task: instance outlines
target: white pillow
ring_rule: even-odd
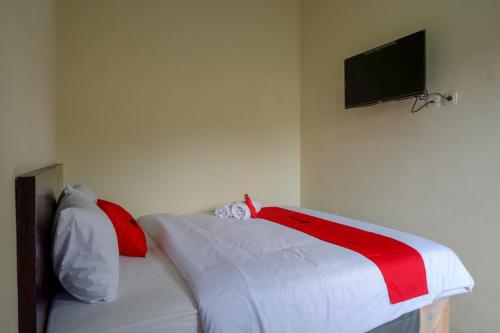
[[[70,189],[61,199],[56,217],[56,221],[52,255],[53,259],[53,267],[56,274],[65,290],[78,299],[90,303],[102,301],[110,301],[115,300],[119,281],[119,253],[116,233],[111,222],[95,203],[88,200],[87,196],[76,190]]]
[[[58,205],[55,213],[54,220],[52,227],[52,232],[55,236],[55,231],[58,223],[61,211],[67,208],[75,208],[75,207],[88,209],[95,210],[97,206],[92,200],[91,196],[82,191],[74,189],[70,186],[66,186],[60,196]]]
[[[66,186],[63,191],[63,195],[67,195],[71,190],[77,190],[91,201],[95,203],[97,201],[97,197],[93,191],[85,185],[81,183],[78,183],[72,186]]]

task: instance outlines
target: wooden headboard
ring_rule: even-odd
[[[57,280],[53,272],[51,262],[52,224],[56,208],[57,200],[63,186],[62,165],[57,164],[16,177],[16,216],[17,238],[17,263],[18,285],[18,320],[20,333],[41,333],[45,332],[49,310],[53,295],[59,287]]]

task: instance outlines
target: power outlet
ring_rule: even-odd
[[[443,106],[444,105],[448,105],[457,104],[458,102],[458,92],[456,91],[452,91],[445,94],[443,95],[447,96],[451,96],[453,98],[449,101],[446,99],[442,99]]]
[[[437,95],[429,95],[426,101],[426,103],[430,103],[427,106],[427,108],[436,108],[440,107],[442,103],[442,99],[441,96]]]

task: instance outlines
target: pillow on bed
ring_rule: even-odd
[[[56,220],[58,213],[67,208],[72,208],[76,207],[90,209],[95,209],[95,202],[91,200],[90,196],[84,192],[73,188],[74,187],[66,186],[63,191],[60,197],[56,212]]]
[[[95,203],[97,201],[97,197],[92,190],[83,184],[82,183],[78,183],[72,186],[66,186],[63,191],[63,197],[67,194],[72,190],[77,190],[91,201]]]
[[[77,207],[81,208],[90,209],[95,209],[95,204],[89,200],[89,198],[83,193],[81,191],[75,190],[70,186],[66,186],[63,190],[59,197],[58,201],[58,205],[54,216],[54,220],[52,226],[52,233],[54,238],[56,231],[57,227],[60,218],[60,214],[64,209]]]
[[[86,195],[75,189],[68,189],[60,201],[56,216],[52,255],[54,271],[66,291],[78,299],[90,303],[102,301],[110,301],[115,300],[119,281],[119,256],[117,239],[115,231],[111,222],[95,203],[90,200]]]
[[[142,229],[140,226],[130,213],[120,206],[114,203],[100,199],[98,199],[97,202],[98,207],[104,211],[113,224],[117,235],[119,251],[121,255],[136,257],[145,257],[147,250],[146,238]]]

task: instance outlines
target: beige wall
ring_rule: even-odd
[[[452,303],[452,332],[500,332],[500,176],[500,129],[500,19],[500,2],[496,0],[416,1],[385,0],[355,1],[310,0],[302,2],[302,46],[301,197],[303,206],[324,210],[405,230],[439,241],[455,249],[475,278],[477,286],[472,294],[456,297]],[[459,105],[410,114],[411,100],[346,111],[343,107],[343,59],[423,28],[428,31],[428,88],[433,91],[458,90]]]
[[[52,1],[20,0],[0,0],[0,287],[0,332],[17,332],[16,241],[14,179],[16,175],[55,162],[55,104],[53,78],[54,44],[54,10]]]
[[[82,179],[102,197],[119,202],[136,214],[164,211],[178,213],[208,210],[220,203],[241,198],[246,191],[267,203],[299,203],[300,79],[299,0],[208,1],[200,0],[146,1],[126,0],[93,1],[64,0],[58,2],[60,74],[59,81],[59,159],[65,166],[65,180],[71,183]]]

